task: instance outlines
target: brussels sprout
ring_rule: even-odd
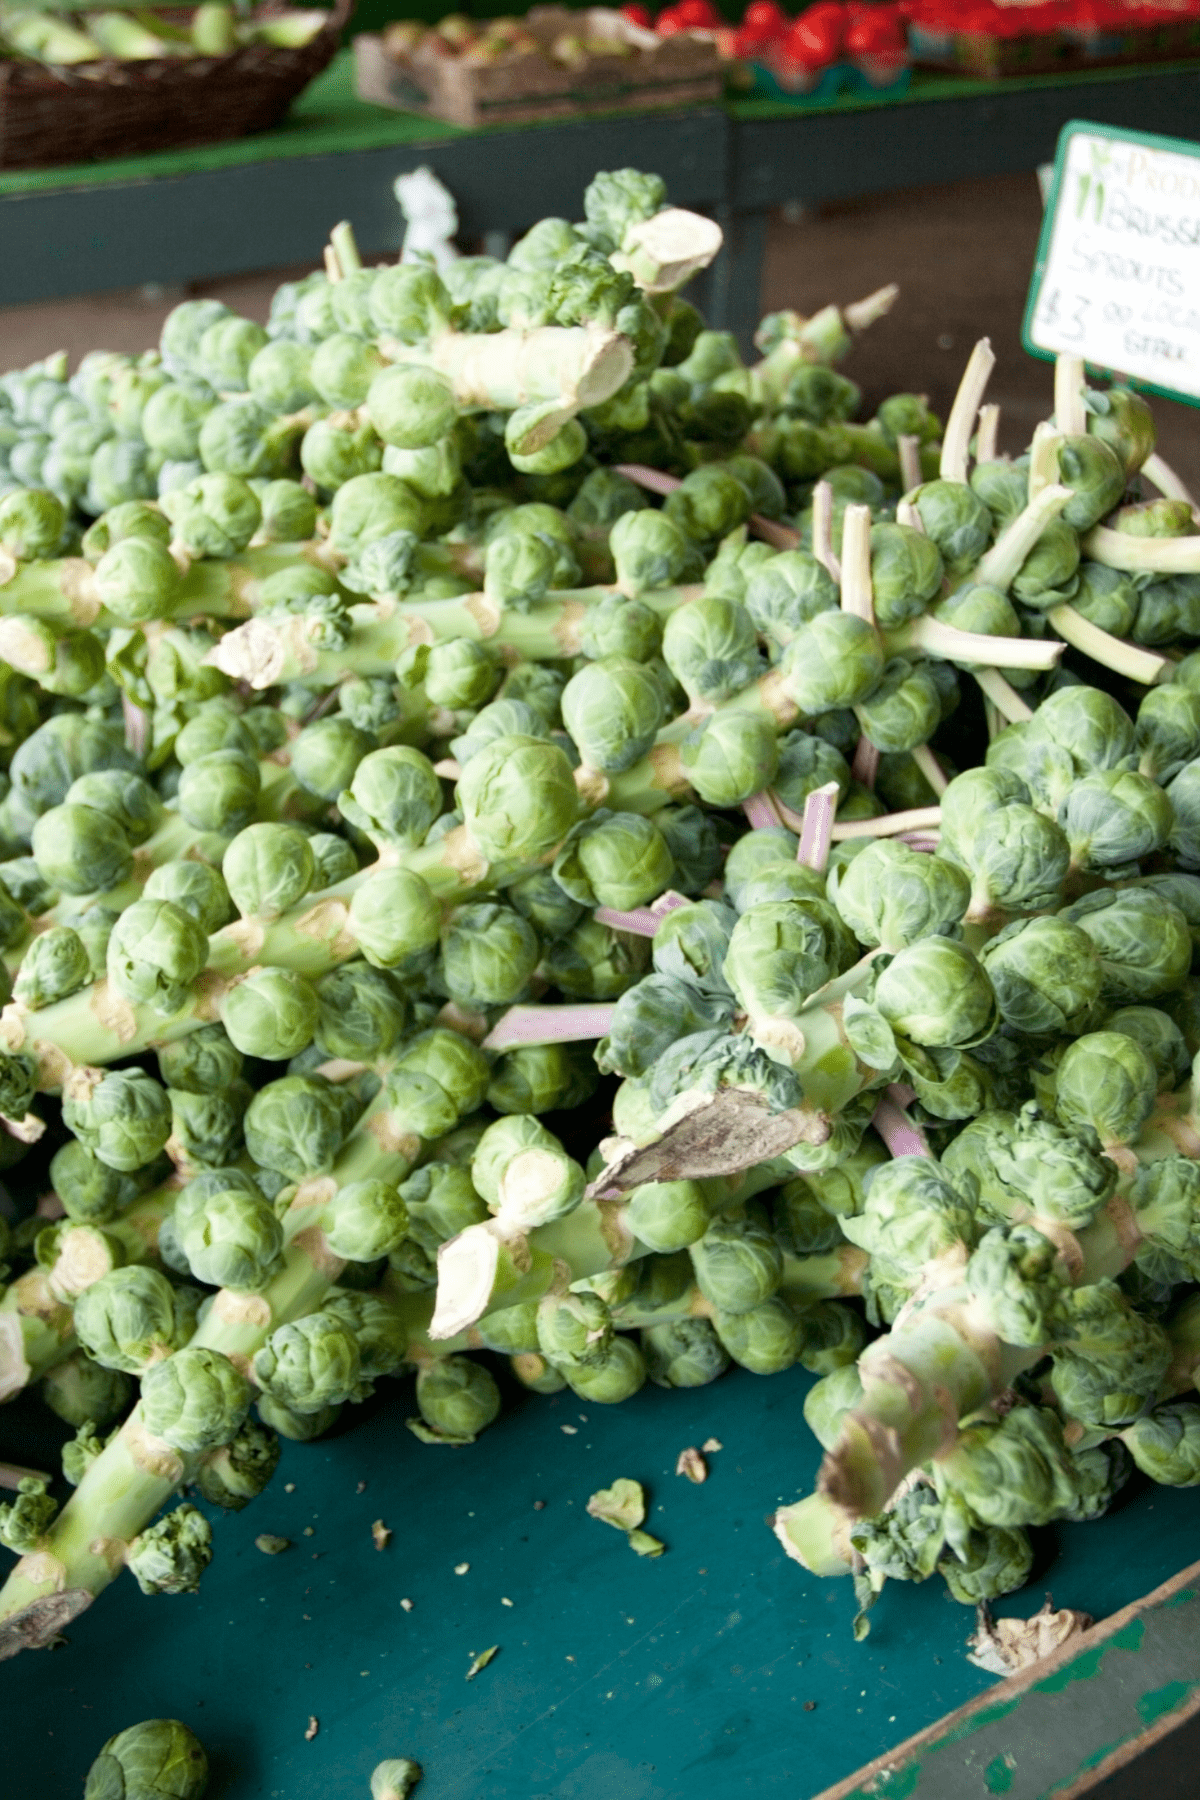
[[[679,1388],[703,1386],[716,1379],[728,1368],[730,1359],[710,1322],[705,1319],[686,1319],[644,1329],[640,1336],[648,1376],[657,1386]]]
[[[941,721],[941,704],[936,684],[926,665],[914,664],[903,658],[893,658],[886,664],[879,683],[868,697],[856,704],[855,710],[865,734],[878,749],[892,753],[912,750],[927,742]]]
[[[798,850],[798,840],[793,833],[781,826],[748,832],[734,843],[727,856],[724,871],[724,891],[727,900],[740,910],[740,899],[742,886],[765,869],[795,863]],[[811,888],[815,898],[823,892],[823,883],[818,880]]]
[[[883,675],[884,659],[878,635],[868,622],[848,612],[830,611],[817,614],[794,635],[785,651],[780,667],[786,690],[801,712],[814,715],[836,708],[856,705],[873,692]]]
[[[1139,878],[1135,885],[1152,891],[1176,906],[1186,919],[1193,938],[1193,951],[1194,959],[1200,928],[1200,877],[1182,872],[1176,872]]]
[[[884,523],[873,526],[870,533],[872,586],[876,618],[885,627],[893,627],[920,614],[939,592],[943,575],[942,559],[936,544],[921,532],[907,526]]]
[[[40,1391],[43,1400],[56,1415],[75,1428],[88,1424],[103,1429],[127,1409],[133,1392],[129,1377],[122,1372],[105,1368],[82,1351],[76,1351],[48,1372],[42,1381]]]
[[[245,1121],[246,1148],[254,1162],[296,1183],[331,1167],[342,1145],[348,1125],[345,1098],[331,1084],[316,1076],[288,1076],[267,1084],[255,1096],[247,1110]]]
[[[655,822],[670,850],[675,864],[671,885],[679,893],[692,897],[701,895],[720,869],[721,849],[714,823],[701,809],[693,806],[665,807],[655,815]]]
[[[117,921],[107,943],[106,965],[109,982],[116,992],[131,1001],[148,1005],[165,1016],[178,1011],[188,999],[193,982],[207,964],[209,947],[207,934],[192,914],[169,900],[143,899],[129,906]]]
[[[1139,590],[1130,574],[1084,560],[1079,566],[1078,583],[1072,605],[1085,619],[1113,635],[1123,637],[1129,636],[1139,615]]]
[[[336,1422],[341,1411],[341,1404],[321,1407],[311,1412],[302,1412],[284,1403],[274,1396],[263,1392],[257,1398],[257,1409],[264,1426],[283,1438],[298,1442],[312,1442],[329,1431]]]
[[[568,934],[584,915],[585,908],[582,903],[571,899],[555,880],[551,871],[541,870],[506,888],[506,897],[519,913],[532,924],[543,941],[554,941]]]
[[[961,1191],[974,1193],[983,1216],[1016,1223],[1029,1217],[1057,1220],[1078,1231],[1091,1222],[1116,1187],[1116,1166],[1074,1134],[1027,1105],[1020,1114],[987,1111],[969,1123],[945,1150],[942,1166]]]
[[[1179,987],[1191,968],[1191,940],[1186,918],[1175,904],[1150,888],[1136,887],[1121,890],[1105,889],[1086,896],[1060,915],[1090,935],[1100,956],[1103,972],[1102,999],[1115,1005],[1152,1000]]]
[[[826,921],[813,906],[791,900],[757,905],[742,913],[732,933],[722,972],[742,1009],[749,1014],[756,1030],[769,1036],[774,1026],[796,1020],[813,994],[836,972],[836,954]]]
[[[600,1071],[636,1076],[648,1072],[666,1048],[683,1036],[728,1023],[733,1017],[732,996],[704,995],[688,982],[666,974],[653,974],[640,981],[619,997],[606,1034],[599,1042],[594,1055]]]
[[[389,1055],[400,1041],[406,1022],[406,1007],[403,999],[386,976],[370,966],[355,962],[333,971],[316,984],[315,991],[320,1014],[314,1035],[317,1048],[327,1057],[343,1058],[353,1062],[372,1062]]]
[[[277,1435],[248,1419],[228,1444],[221,1446],[203,1459],[196,1476],[196,1484],[205,1500],[231,1511],[239,1511],[266,1488],[278,1464],[280,1447]]]
[[[1104,1023],[1105,1030],[1119,1032],[1136,1040],[1150,1057],[1156,1068],[1160,1092],[1167,1093],[1176,1089],[1187,1075],[1191,1064],[1191,1057],[1179,1026],[1161,1009],[1149,1006],[1131,1006],[1114,1011]]]
[[[751,1312],[772,1297],[782,1278],[784,1258],[771,1233],[748,1220],[716,1219],[709,1225],[703,1236],[690,1244],[690,1253],[698,1285],[705,1297],[724,1316]]]
[[[104,1367],[139,1375],[148,1364],[179,1349],[186,1340],[194,1326],[194,1307],[190,1308],[183,1290],[174,1289],[163,1274],[144,1265],[115,1269],[100,1278],[76,1298],[74,1313],[76,1335],[86,1351]]]
[[[1088,430],[1116,452],[1128,475],[1134,475],[1155,448],[1155,428],[1150,408],[1144,397],[1125,387],[1115,386],[1105,391],[1086,389],[1088,408]]]
[[[1142,859],[1166,844],[1174,823],[1172,803],[1160,786],[1146,776],[1129,771],[1102,770],[1086,775],[1077,781],[1059,809],[1059,820],[1071,845],[1073,864],[1087,870],[1118,870]]]
[[[568,833],[578,813],[578,797],[569,761],[558,747],[528,736],[502,736],[494,739],[467,763],[456,787],[456,801],[477,846],[490,862],[510,865],[535,862],[548,856]]]
[[[365,1383],[396,1372],[404,1362],[408,1344],[408,1331],[395,1310],[373,1293],[335,1290],[322,1309],[325,1314],[337,1320],[353,1332],[359,1348],[360,1372]],[[349,1269],[341,1277],[346,1281]]]
[[[78,1224],[103,1223],[115,1217],[134,1197],[137,1191],[137,1182],[121,1176],[98,1159],[77,1140],[71,1139],[56,1152],[50,1164],[50,1181],[69,1218]]]
[[[981,831],[990,828],[990,819],[1001,809],[1013,804],[1027,804],[1030,799],[1029,789],[1019,774],[1006,768],[989,767],[970,769],[955,777],[949,784],[941,798],[941,852],[961,862],[970,851]]]
[[[321,399],[330,407],[348,409],[357,408],[365,402],[374,380],[387,366],[375,345],[355,335],[340,331],[323,340],[313,351],[309,368],[311,382]]]
[[[1171,837],[1171,847],[1184,867],[1189,869],[1200,867],[1200,760],[1187,763],[1167,786],[1166,793],[1174,814],[1174,821]]]
[[[290,969],[262,968],[252,971],[227,992],[222,1005],[222,1022],[233,1044],[246,1054],[278,1062],[297,1055],[312,1039],[318,1023],[319,1011],[317,996],[309,982]]]
[[[786,733],[779,741],[779,765],[772,783],[772,791],[792,810],[802,814],[809,794],[832,783],[838,788],[838,805],[848,792],[851,780],[849,768],[843,756],[834,746],[823,739],[801,730]]]
[[[696,1244],[709,1230],[713,1210],[700,1185],[693,1181],[645,1183],[631,1191],[626,1200],[626,1220],[634,1235],[656,1253],[672,1253]],[[717,1251],[718,1261],[723,1253]]]
[[[1061,827],[1031,806],[1016,802],[986,813],[976,826],[974,837],[965,843],[962,827],[944,833],[938,852],[965,866],[972,882],[972,910],[1033,911],[1056,903],[1070,865],[1070,843]]]
[[[166,496],[161,504],[173,525],[176,537],[191,555],[229,558],[244,550],[262,522],[262,508],[258,497],[245,480],[232,473],[210,473]]]
[[[1070,1044],[1059,1063],[1055,1078],[1055,1107],[1061,1121],[1070,1127],[1088,1126],[1096,1131],[1105,1147],[1133,1142],[1152,1110],[1158,1090],[1158,1074],[1154,1062],[1138,1040],[1119,1032],[1106,1029],[1084,1035]]]
[[[132,867],[132,851],[127,837],[117,819],[88,805],[64,804],[50,808],[37,819],[32,834],[34,859],[43,878],[59,891],[77,896],[110,889],[127,879]]]
[[[220,872],[202,863],[190,861],[171,861],[152,871],[142,892],[146,900],[169,901],[191,916],[207,936],[231,921],[234,910],[224,879]]]
[[[1158,1406],[1150,1413],[1133,1421],[1121,1435],[1137,1467],[1157,1484],[1178,1487],[1200,1486],[1200,1405],[1188,1400],[1180,1400]]]
[[[638,906],[660,894],[670,880],[674,865],[666,843],[651,820],[634,813],[615,813],[603,808],[574,828],[556,857],[553,868],[554,878],[571,898],[586,906],[608,906],[622,911]]]
[[[297,737],[292,748],[291,768],[296,780],[310,793],[331,802],[350,786],[359,765],[374,748],[374,741],[370,735],[360,730],[347,718],[332,717],[319,720],[308,726]]]
[[[679,526],[688,537],[701,543],[722,537],[743,523],[751,512],[751,499],[746,487],[724,468],[710,464],[692,471],[667,498],[663,510],[664,516]]]
[[[896,950],[950,928],[961,920],[970,902],[970,885],[961,871],[940,858],[923,855],[889,839],[875,840],[843,869],[831,871],[827,890],[844,922],[862,944]]]
[[[874,1004],[895,1030],[921,1045],[966,1047],[984,1040],[996,1026],[997,1001],[985,969],[966,945],[937,936],[903,949],[882,971],[875,985]]]
[[[649,671],[628,657],[612,656],[587,664],[569,681],[562,695],[563,720],[586,766],[610,773],[622,773],[647,753],[665,716],[661,689]]]
[[[461,1444],[470,1442],[498,1416],[501,1404],[499,1391],[491,1375],[481,1364],[463,1356],[442,1357],[419,1371],[416,1386],[417,1405],[424,1423],[436,1437],[448,1442]]]
[[[236,750],[249,757],[254,757],[256,747],[253,737],[241,718],[222,697],[200,708],[177,733],[174,747],[176,758],[184,768],[204,756],[220,750]]]
[[[933,618],[958,629],[984,635],[1018,637],[1022,634],[1020,617],[1006,596],[997,589],[981,585],[969,585],[958,589],[931,609]]]
[[[776,1238],[788,1253],[804,1257],[824,1253],[845,1240],[839,1220],[827,1207],[818,1193],[804,1176],[797,1176],[779,1189],[774,1197],[773,1219]]]
[[[749,1310],[740,1312],[715,1311],[713,1324],[722,1346],[734,1361],[751,1372],[765,1375],[783,1372],[797,1361],[801,1344],[801,1327],[796,1315],[781,1297],[774,1297]]]
[[[455,709],[474,708],[486,704],[498,685],[500,674],[494,661],[483,647],[468,639],[462,638],[436,644],[430,648],[424,672],[424,684],[428,699],[434,704]]]
[[[122,733],[109,722],[95,721],[80,713],[62,713],[52,717],[26,737],[15,749],[9,768],[13,792],[27,812],[35,817],[62,803],[73,781],[83,774],[98,769],[137,769],[137,759],[126,749]]]
[[[680,744],[680,757],[689,782],[703,801],[716,808],[735,806],[771,785],[778,765],[779,747],[774,725],[769,716],[733,711],[714,712]]]
[[[1136,739],[1140,773],[1154,781],[1167,782],[1200,754],[1200,694],[1176,682],[1148,690],[1138,709],[1136,724]]]
[[[401,1081],[407,1075],[424,1075],[440,1087],[457,1116],[466,1116],[481,1104],[488,1086],[489,1069],[486,1057],[468,1040],[455,1031],[437,1028],[422,1033],[410,1041],[396,1062],[396,1075]]]
[[[404,1202],[394,1186],[379,1180],[363,1180],[341,1186],[321,1217],[325,1236],[333,1255],[356,1261],[369,1261],[395,1250],[404,1238],[409,1221]]]
[[[134,1800],[134,1795],[149,1800],[200,1800],[208,1782],[208,1765],[203,1746],[188,1728],[176,1720],[147,1720],[127,1729],[108,1739],[88,1772],[84,1800]],[[189,302],[184,307],[217,306],[218,302]]]
[[[1072,496],[1061,516],[1065,523],[1079,531],[1086,531],[1120,503],[1126,485],[1126,471],[1115,450],[1096,436],[1066,435],[1058,444],[1056,456],[1059,482],[1072,490]]]
[[[129,1546],[126,1562],[144,1594],[167,1593],[192,1593],[197,1592],[200,1578],[212,1558],[212,1530],[207,1519],[193,1505],[181,1504],[138,1535]]]
[[[511,907],[491,902],[480,902],[457,908],[448,920],[442,934],[442,978],[452,1000],[461,1005],[478,1008],[509,1004],[525,995],[540,955],[537,935],[527,920]]]
[[[572,999],[615,1000],[644,973],[649,963],[649,947],[646,940],[615,932],[595,920],[585,919],[562,938],[544,946],[539,973],[550,984]]]
[[[1034,1036],[1080,1032],[1098,1018],[1103,971],[1097,949],[1087,933],[1063,917],[1040,917],[1014,923],[989,941],[981,950],[981,961],[993,985],[1002,1020],[1015,1030]]]
[[[625,513],[611,526],[609,548],[616,566],[618,583],[625,592],[633,597],[650,590],[668,587],[693,578],[699,573],[700,560],[694,545],[678,524],[663,513],[649,510]]]
[[[107,814],[119,823],[131,845],[141,844],[160,826],[163,816],[162,802],[143,776],[116,769],[90,772],[76,779],[67,791],[66,804],[90,807]]]
[[[379,968],[394,968],[422,952],[433,949],[439,942],[442,919],[440,906],[426,883],[413,872],[399,868],[378,871],[355,890],[350,903],[350,925],[356,941],[368,962]]]
[[[339,795],[338,804],[343,817],[371,837],[380,848],[410,848],[421,843],[443,807],[442,789],[431,763],[420,751],[406,746],[393,746],[366,754],[358,766],[346,791]]]
[[[547,1295],[538,1305],[537,1330],[541,1350],[552,1362],[578,1365],[587,1360],[602,1361],[613,1343],[612,1322],[608,1307],[597,1295],[586,1291]]]
[[[220,1094],[195,1094],[184,1091],[169,1091],[172,1110],[171,1152],[178,1165],[202,1169],[227,1166],[239,1155],[243,1145],[243,1118],[252,1092],[248,1084],[239,1080]]]
[[[180,1194],[173,1217],[180,1247],[195,1278],[214,1286],[256,1292],[264,1288],[279,1268],[283,1244],[282,1228],[272,1208],[250,1177],[233,1168],[208,1170],[195,1177]]]
[[[34,938],[24,953],[13,984],[13,997],[27,1008],[35,1011],[68,997],[91,979],[90,965],[86,948],[75,930],[60,924]]]
[[[806,550],[793,550],[774,557],[756,570],[746,584],[744,604],[755,626],[782,649],[816,614],[836,610],[839,604],[837,585],[822,564]]]
[[[251,1391],[246,1377],[221,1352],[201,1347],[186,1347],[148,1368],[143,1376],[141,1400],[147,1429],[176,1449],[190,1455],[225,1443],[238,1432],[249,1410]]]
[[[687,692],[691,701],[720,702],[752,683],[762,671],[762,659],[757,647],[754,622],[746,608],[719,595],[705,595],[685,607],[678,608],[669,616],[663,634],[663,657],[672,673]]]
[[[257,350],[246,370],[246,385],[253,397],[263,409],[272,414],[292,414],[315,402],[319,395],[312,376],[313,350],[310,345],[285,339],[276,339]]]
[[[737,918],[732,909],[720,902],[704,900],[666,912],[654,938],[652,956],[655,970],[661,974],[674,977],[698,988],[703,993],[726,999],[730,992],[722,967]]]
[[[1194,573],[1149,582],[1136,591],[1136,617],[1127,634],[1137,643],[1156,647],[1170,645],[1182,638],[1193,638],[1200,633],[1200,585]]]
[[[162,1087],[142,1071],[135,1069],[105,1073],[99,1080],[63,1095],[63,1118],[69,1129],[107,1166],[120,1172],[131,1172],[152,1160],[163,1149],[170,1132],[170,1104]]]
[[[340,414],[315,421],[305,432],[300,448],[300,460],[304,472],[321,491],[337,494],[343,486],[380,470],[383,450],[379,437],[369,422],[357,423],[357,415],[349,415],[356,423],[345,423],[347,415]]]
[[[337,1317],[325,1312],[316,1312],[277,1328],[252,1360],[255,1380],[267,1395],[298,1413],[312,1413],[356,1397],[360,1382],[360,1355],[356,1337]]]
[[[23,488],[6,494],[0,501],[0,545],[18,560],[35,559],[53,555],[61,540],[65,523],[65,511],[63,505],[53,494],[33,488]]]
[[[197,758],[184,766],[177,793],[178,810],[184,821],[198,831],[237,833],[251,820],[261,787],[261,772],[257,761],[237,749],[220,749]]]
[[[991,540],[993,520],[987,506],[971,488],[962,483],[939,479],[927,483],[915,490],[909,497],[920,515],[924,532],[941,553],[947,572],[952,576],[964,573],[976,564]]]
[[[868,1182],[864,1207],[859,1216],[842,1216],[844,1235],[871,1253],[872,1290],[892,1286],[905,1293],[915,1286],[927,1261],[974,1240],[975,1232],[972,1210],[944,1170],[931,1158],[902,1156],[875,1169]]]
[[[307,836],[293,826],[277,823],[261,823],[245,827],[231,842],[222,861],[222,872],[229,894],[243,917],[272,920],[302,899],[314,883],[315,863]]]
[[[568,1045],[553,1044],[542,1046],[520,1046],[499,1058],[493,1068],[487,1094],[488,1103],[495,1111],[505,1114],[539,1114],[572,1108],[585,1102],[595,1090],[597,1074],[581,1054]]]
[[[405,449],[415,449],[436,443],[452,429],[457,418],[453,389],[443,375],[421,365],[401,363],[392,367],[382,369],[370,380],[366,400],[367,417],[384,442]]]
[[[1128,1424],[1146,1409],[1159,1390],[1171,1357],[1171,1344],[1161,1326],[1137,1312],[1113,1282],[1105,1280],[1067,1291],[1057,1327],[1051,1386],[1062,1410],[1069,1416],[1103,1429]]]

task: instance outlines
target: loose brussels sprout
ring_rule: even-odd
[[[562,696],[563,721],[586,766],[609,773],[620,773],[634,765],[651,747],[665,716],[662,691],[650,671],[628,657],[610,656],[587,664],[568,682]]]
[[[335,1316],[325,1312],[316,1312],[277,1328],[254,1357],[253,1366],[255,1380],[267,1395],[298,1413],[313,1413],[356,1397],[360,1382],[360,1355],[356,1335]]]
[[[868,622],[849,612],[831,611],[817,614],[793,636],[785,652],[780,666],[786,690],[802,712],[813,716],[835,708],[855,706],[875,690],[884,672],[884,657],[878,634]]]
[[[882,971],[875,985],[874,1004],[895,1030],[921,1045],[966,1047],[987,1039],[996,1025],[997,1001],[984,967],[965,944],[937,936],[903,949]]]
[[[35,1011],[68,997],[91,980],[90,962],[87,951],[77,932],[66,925],[58,925],[34,938],[24,953],[13,984],[13,997],[27,1008]]]
[[[315,863],[307,836],[295,827],[279,823],[260,823],[246,827],[232,840],[222,861],[222,873],[230,895],[243,917],[272,920],[302,899],[314,883]]]
[[[321,1077],[290,1075],[265,1085],[255,1096],[247,1110],[245,1121],[246,1147],[254,1162],[296,1183],[331,1167],[340,1149],[349,1124],[345,1096]]]
[[[574,829],[554,860],[553,877],[570,897],[586,906],[606,906],[625,911],[652,899],[665,888],[675,867],[668,847],[652,821],[635,813],[614,813],[602,808]]]
[[[750,684],[763,672],[763,662],[757,646],[755,624],[746,607],[718,595],[705,595],[670,614],[664,627],[662,651],[665,662],[693,702],[715,703],[728,698]]]
[[[196,978],[208,963],[209,940],[200,923],[185,909],[168,900],[144,899],[135,902],[120,915],[107,942],[106,966],[109,982],[116,992],[132,1002],[146,1004],[165,1016],[178,1011],[186,1002]]]
[[[105,1165],[120,1172],[130,1172],[151,1161],[163,1149],[171,1129],[170,1103],[162,1087],[142,1071],[133,1069],[105,1073],[97,1082],[90,1081],[63,1094],[63,1119],[72,1133]]]
[[[689,782],[703,801],[718,808],[735,806],[771,785],[778,767],[779,745],[773,721],[767,716],[733,710],[715,712],[680,744],[680,757]]]
[[[236,833],[251,821],[261,787],[261,773],[258,763],[251,757],[236,749],[221,749],[199,757],[184,766],[177,792],[178,809],[185,822],[198,831]]]
[[[234,909],[224,878],[219,871],[198,861],[169,861],[151,872],[143,892],[145,900],[169,901],[193,917],[207,936],[232,920]]]
[[[981,961],[993,985],[1002,1020],[1016,1031],[1035,1036],[1079,1032],[1098,1019],[1103,973],[1100,958],[1089,935],[1063,917],[1041,917],[1015,922],[989,941],[981,950]]]
[[[187,1727],[176,1720],[148,1720],[125,1729],[108,1740],[88,1771],[84,1800],[132,1800],[135,1795],[148,1800],[200,1800],[208,1783],[208,1762],[202,1745]],[[218,302],[189,302],[185,306],[217,306]]]
[[[970,884],[960,870],[941,858],[926,856],[890,839],[879,839],[870,844],[844,868],[831,870],[827,890],[842,919],[862,944],[896,951],[927,937],[944,932],[962,919],[970,901]]]
[[[1132,1422],[1121,1435],[1137,1467],[1158,1485],[1189,1488],[1200,1484],[1200,1406],[1193,1401],[1179,1400],[1158,1406],[1149,1414]]]
[[[44,811],[34,824],[32,836],[33,856],[44,879],[59,891],[77,896],[107,890],[126,880],[132,868],[132,851],[128,838],[117,819],[88,805],[63,804]]]
[[[116,1269],[104,1275],[76,1298],[74,1315],[76,1335],[86,1351],[104,1367],[139,1375],[149,1363],[180,1349],[194,1326],[195,1309],[184,1290],[174,1289],[163,1274],[144,1265]]]

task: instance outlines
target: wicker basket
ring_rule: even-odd
[[[262,44],[246,45],[228,54],[133,61],[107,59],[66,68],[15,61],[0,63],[0,168],[37,168],[125,157],[240,138],[276,125],[297,95],[333,59],[352,9],[353,0],[337,0],[326,25],[301,49],[281,49]]]

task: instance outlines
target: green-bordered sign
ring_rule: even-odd
[[[1200,405],[1200,143],[1114,129],[1085,121],[1071,121],[1062,130],[1023,327],[1023,345],[1034,355],[1050,358],[1063,352],[1083,357],[1092,366],[1118,374],[1151,391]]]

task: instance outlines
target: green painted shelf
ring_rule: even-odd
[[[963,1656],[972,1618],[937,1582],[885,1591],[866,1644],[853,1643],[849,1583],[815,1580],[784,1559],[765,1522],[774,1506],[810,1485],[819,1455],[800,1413],[810,1378],[799,1371],[764,1380],[737,1370],[709,1388],[668,1393],[651,1388],[617,1409],[511,1393],[501,1419],[474,1448],[424,1447],[405,1430],[412,1383],[389,1382],[328,1441],[288,1446],[272,1487],[240,1516],[215,1516],[216,1556],[198,1597],[144,1599],[125,1575],[51,1652],[28,1653],[0,1669],[4,1716],[22,1725],[6,1734],[4,1793],[55,1800],[77,1795],[90,1759],[109,1734],[145,1716],[177,1715],[198,1730],[215,1767],[209,1800],[366,1800],[369,1771],[384,1756],[413,1755],[427,1770],[418,1800],[720,1800],[803,1800],[993,1684]],[[1110,1519],[1041,1535],[1033,1582],[997,1610],[1029,1614],[1051,1588],[1056,1602],[1107,1616],[1195,1559],[1200,1496],[1132,1486]],[[585,1516],[587,1495],[621,1474],[643,1480],[652,1495],[649,1528],[669,1545],[660,1560],[639,1561],[616,1532]],[[59,1431],[42,1407],[23,1401],[0,1412],[0,1455],[52,1458]],[[724,1444],[703,1487],[673,1475],[678,1450],[714,1435]],[[268,1558],[253,1547],[261,1531],[292,1538],[288,1553]],[[464,1679],[472,1655],[496,1643],[500,1654],[470,1685]],[[380,1517],[395,1533],[386,1551],[374,1550],[370,1524]]]

